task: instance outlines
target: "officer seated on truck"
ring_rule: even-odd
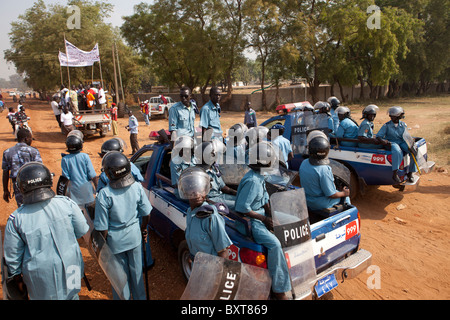
[[[308,209],[317,211],[327,209],[343,202],[350,203],[349,199],[350,191],[348,187],[343,187],[343,191],[338,191],[335,186],[333,173],[331,167],[329,166],[330,162],[328,156],[330,148],[330,144],[325,135],[317,135],[309,141],[308,145],[309,153],[309,158],[304,160],[300,167],[299,172],[301,184],[305,192]]]

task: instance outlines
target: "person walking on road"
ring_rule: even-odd
[[[126,128],[130,133],[130,143],[132,148],[132,152],[131,155],[134,155],[140,148],[139,149],[138,136],[138,129],[139,125],[138,121],[131,110],[128,113],[129,119],[129,123],[126,127]]]

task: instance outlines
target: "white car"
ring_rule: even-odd
[[[150,115],[151,117],[159,115],[164,115],[164,119],[168,119],[169,115],[169,110],[175,103],[175,101],[170,97],[159,96],[157,97],[151,97],[149,100]],[[163,101],[166,100],[165,102]]]

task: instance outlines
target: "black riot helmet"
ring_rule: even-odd
[[[37,162],[28,162],[19,169],[16,181],[19,189],[23,196],[23,204],[31,204],[44,201],[53,198],[55,195],[54,191],[51,189],[53,184],[53,178],[51,173],[48,168],[41,163]]]
[[[103,143],[101,148],[101,152],[98,154],[102,157],[104,157],[106,153],[110,152],[111,151],[123,152],[123,149],[121,144],[120,141],[114,138],[109,140],[108,140]]]
[[[328,165],[330,162],[328,158],[329,151],[330,149],[330,145],[329,140],[321,136],[316,136],[318,137],[315,137],[310,141],[308,146],[309,150],[309,160],[310,164],[315,166],[324,165]]]
[[[135,180],[131,172],[131,165],[129,160],[123,153],[115,151],[109,151],[104,157],[102,161],[102,168],[105,173],[110,181],[109,184],[113,189],[118,189],[130,186],[135,182]]]
[[[330,105],[332,109],[337,109],[335,108],[339,107],[340,101],[334,96],[330,96],[332,97],[329,97],[328,101],[327,101]]]
[[[71,135],[66,138],[66,142],[67,150],[69,153],[75,153],[81,151],[83,147],[83,140],[79,137],[75,135]]]

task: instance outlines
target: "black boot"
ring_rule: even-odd
[[[411,172],[410,171],[407,175],[407,181],[411,183],[415,182],[414,181],[413,173]]]
[[[398,170],[394,170],[393,173],[393,177],[392,177],[394,181],[396,184],[400,184],[402,181],[398,175],[398,173],[397,175]]]

